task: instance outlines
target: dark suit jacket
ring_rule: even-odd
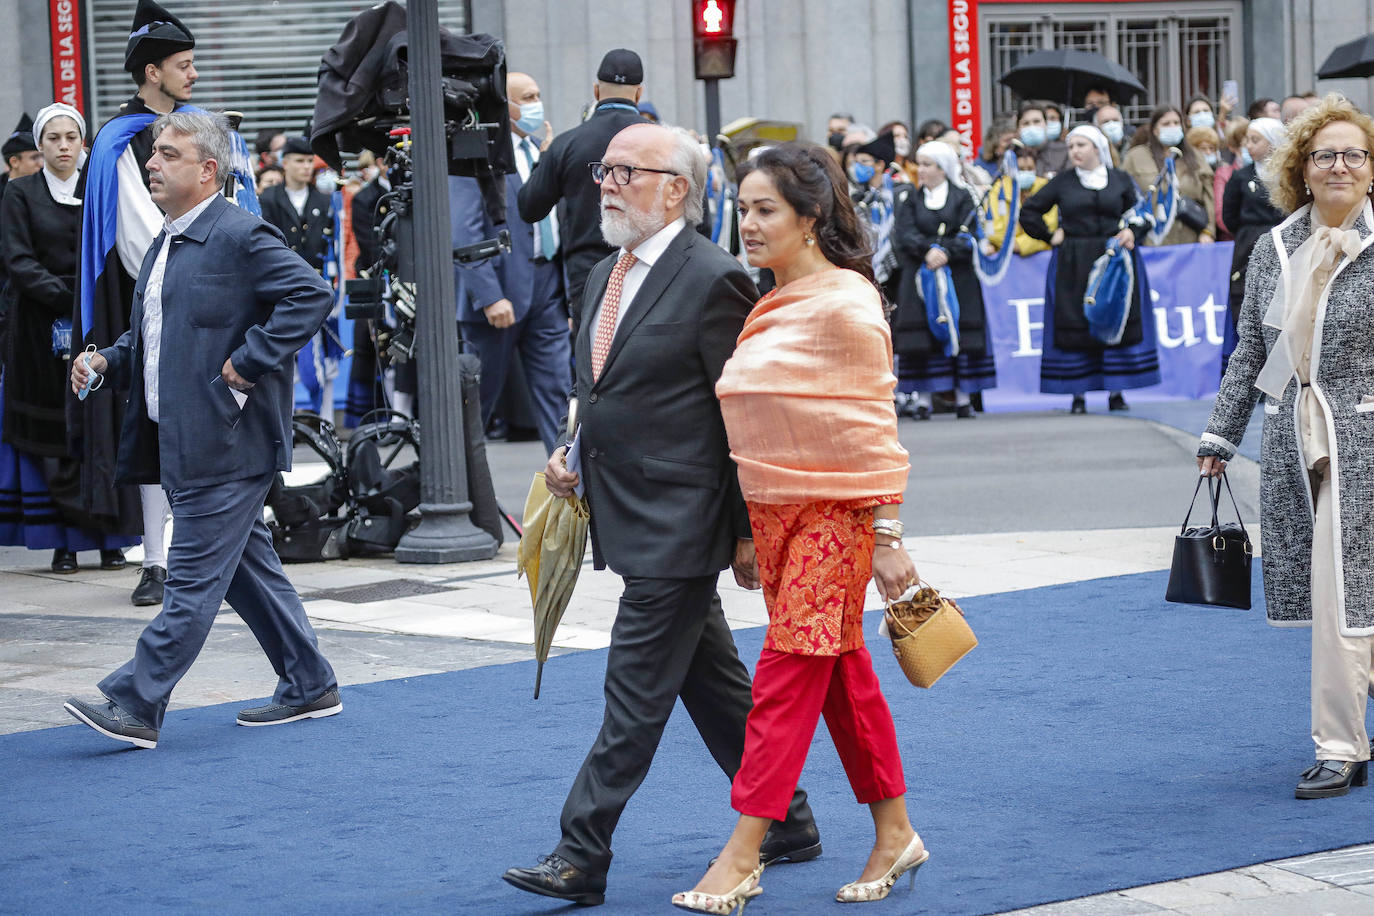
[[[351,204],[351,227],[354,238],[358,246],[358,255],[355,261],[355,271],[360,273],[371,268],[379,258],[379,244],[374,231],[389,208],[387,204],[380,204],[381,197],[388,191],[381,184],[379,179],[374,179],[362,188],[353,196]]]
[[[632,302],[622,305],[622,319],[598,381],[591,381],[592,321],[584,321],[576,341],[576,385],[581,423],[582,472],[590,508],[594,563],[628,577],[685,578],[716,574],[732,561],[735,537],[750,537],[747,517],[714,388],[758,293],[744,269],[732,257],[688,226],[677,235],[653,267]],[[589,276],[583,306],[588,317],[600,306],[615,257],[599,262]]]
[[[530,311],[536,290],[534,236],[531,225],[516,217],[516,196],[522,184],[518,172],[505,175],[509,234],[511,238],[511,252],[477,264],[454,266],[459,321],[485,324],[484,308],[503,298],[511,301],[516,322],[523,320]],[[475,178],[449,177],[452,242],[455,247],[469,245],[493,237],[500,228],[491,222],[482,204],[481,191]]]
[[[517,196],[520,220],[533,223],[546,216],[563,197],[567,202],[566,212],[560,214],[561,251],[564,261],[569,302],[578,304],[591,267],[614,251],[603,239],[600,229],[600,191],[590,177],[589,164],[601,160],[612,138],[628,125],[647,123],[632,102],[625,99],[608,99],[599,103],[587,121],[555,137]],[[574,323],[580,325],[580,315],[573,314]]]
[[[146,254],[135,289],[130,330],[100,353],[109,361],[107,384],[129,388],[115,475],[119,483],[160,483],[168,487],[202,486],[290,469],[292,456],[293,356],[316,333],[333,305],[332,293],[321,277],[286,246],[279,230],[217,196],[185,232],[170,242],[162,289],[163,315],[159,371],[159,424],[148,420],[144,391],[143,293],[165,235],[160,233]],[[240,375],[255,384],[241,410],[219,373],[227,357]]]
[[[317,270],[323,270],[326,250],[332,244],[333,218],[331,198],[314,188],[309,186],[303,214],[297,211],[287,195],[284,185],[279,184],[265,190],[260,197],[262,217],[282,232],[288,246]]]

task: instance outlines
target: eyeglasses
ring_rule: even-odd
[[[597,185],[601,185],[608,175],[612,178],[616,185],[625,186],[629,184],[633,178],[635,172],[643,172],[679,176],[679,173],[669,170],[640,167],[620,164],[612,165],[602,162],[588,163],[592,179]]]
[[[1358,169],[1364,165],[1369,157],[1370,151],[1362,149],[1349,149],[1342,151],[1337,151],[1326,149],[1311,151],[1308,156],[1317,169],[1328,170],[1333,168],[1338,157],[1342,158],[1346,167],[1350,169]]]

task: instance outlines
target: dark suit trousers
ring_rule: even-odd
[[[462,336],[476,348],[482,364],[480,392],[484,426],[489,423],[500,399],[511,362],[511,354],[518,350],[529,389],[537,427],[546,450],[549,454],[562,443],[558,438],[561,418],[567,413],[569,391],[572,383],[570,367],[571,347],[561,291],[561,265],[556,261],[531,265],[535,273],[532,305],[528,313],[511,327],[498,329],[484,322],[462,322]]]
[[[333,670],[319,651],[315,634],[294,588],[284,574],[261,514],[274,473],[209,486],[168,489],[175,532],[168,556],[168,570],[162,610],[140,635],[133,658],[98,684],[102,694],[151,726],[160,728],[172,690],[193,663],[204,644],[222,602],[226,599],[255,635],[279,678],[273,702],[302,706],[337,685]]]
[[[561,817],[562,839],[555,853],[583,869],[603,875],[610,867],[612,834],[626,804],[646,776],[675,702],[679,696],[715,760],[731,781],[738,770],[744,749],[745,728],[752,700],[749,674],[739,657],[716,591],[717,575],[686,579],[625,578],[607,660],[604,719],[600,731],[570,790]],[[805,793],[798,789],[793,795],[788,822],[812,819]]]

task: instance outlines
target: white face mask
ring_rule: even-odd
[[[909,138],[900,136],[893,139],[896,155],[904,158],[909,156],[911,151],[911,144]]]
[[[1124,126],[1122,122],[1113,120],[1105,122],[1099,125],[1100,129],[1110,142],[1114,144],[1120,143],[1124,135]]]
[[[318,191],[327,195],[332,195],[338,188],[337,173],[327,169],[321,171],[316,178],[315,184]]]

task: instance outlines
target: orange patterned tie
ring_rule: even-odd
[[[619,258],[610,275],[598,320],[597,331],[592,352],[592,374],[594,380],[598,379],[614,338],[623,283],[626,273],[637,261],[636,255],[626,251]]]

